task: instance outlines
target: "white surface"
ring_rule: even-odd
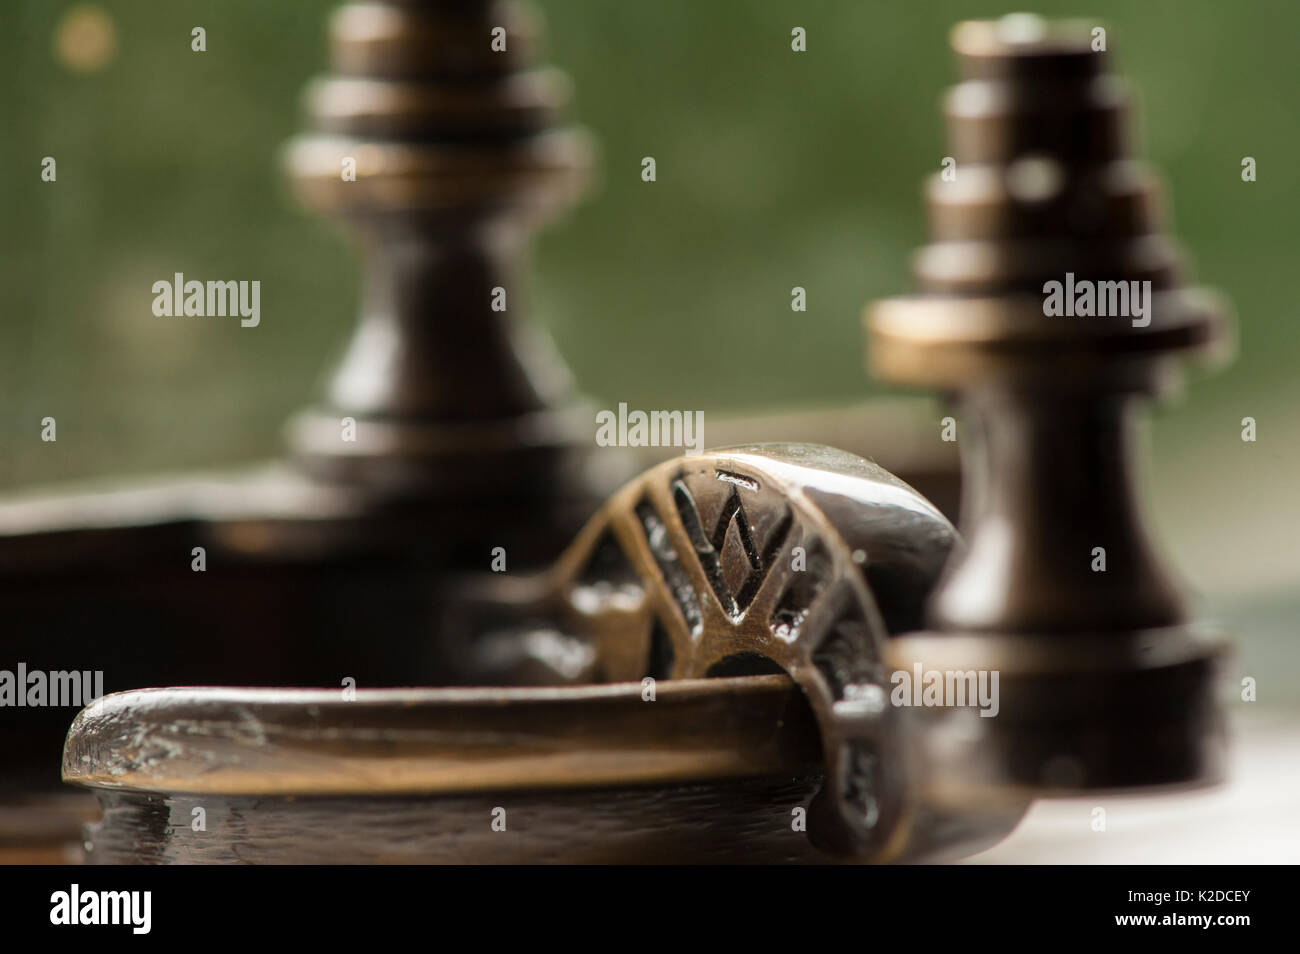
[[[967,863],[1090,864],[1221,864],[1300,863],[1300,712],[1277,710],[1252,710],[1249,703],[1237,703],[1230,710],[1233,730],[1230,777],[1225,785],[1175,794],[1038,801],[1014,833],[998,845],[969,859]],[[1105,831],[1094,830],[1094,809],[1105,809]]]

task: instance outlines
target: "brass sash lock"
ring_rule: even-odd
[[[67,735],[62,778],[97,793],[105,812],[86,838],[90,862],[883,861],[959,858],[1004,838],[1035,797],[1200,784],[1222,777],[1224,730],[1213,687],[1225,644],[1193,621],[1143,528],[1132,466],[1134,403],[1168,391],[1182,358],[1225,353],[1225,304],[1187,283],[1176,246],[1162,231],[1157,178],[1130,153],[1128,94],[1084,26],[1018,17],[960,24],[951,34],[963,76],[944,101],[953,166],[925,186],[931,240],[914,259],[915,294],[872,304],[864,316],[871,371],[886,380],[944,391],[962,412],[963,533],[909,485],[856,454],[804,443],[748,444],[665,461],[618,488],[557,558],[508,574],[452,575],[453,557],[431,572],[427,647],[410,680],[455,683],[434,688],[167,688],[114,693],[83,709]],[[531,65],[539,30],[520,4],[349,4],[332,21],[333,73],[309,92],[314,131],[291,144],[285,161],[307,203],[345,218],[363,238],[366,284],[358,330],[324,399],[291,424],[294,479],[345,497],[366,520],[446,522],[468,541],[479,516],[543,540],[610,482],[591,454],[591,412],[573,397],[495,289],[515,290],[527,230],[575,198],[595,159],[586,134],[557,125],[569,90],[560,75]],[[461,41],[509,25],[509,53]],[[357,443],[337,440],[341,416],[363,423]]]

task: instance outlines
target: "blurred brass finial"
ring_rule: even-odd
[[[586,497],[581,467],[591,445],[591,416],[573,398],[565,368],[526,322],[525,263],[529,230],[577,199],[594,164],[595,144],[583,130],[559,125],[572,88],[562,72],[533,65],[540,27],[530,8],[514,0],[394,2],[346,4],[330,21],[333,74],[312,82],[305,99],[316,130],[292,141],[285,160],[297,193],[308,206],[344,219],[359,233],[366,262],[359,326],[321,404],[293,421],[291,442],[302,465],[327,478],[436,502],[460,501],[499,510],[502,501],[532,502],[531,524],[545,525],[548,510]],[[344,418],[356,423],[350,438],[339,437]],[[577,506],[584,517],[597,498]]]
[[[1218,651],[1189,626],[1184,601],[1148,538],[1134,490],[1130,432],[1134,397],[1164,390],[1183,355],[1221,351],[1226,327],[1221,299],[1186,284],[1179,248],[1162,230],[1159,184],[1151,170],[1131,156],[1128,90],[1111,71],[1104,28],[1077,22],[1050,24],[1027,15],[960,24],[951,34],[963,78],[944,98],[952,162],[925,185],[931,240],[914,258],[915,295],[874,303],[865,314],[871,370],[881,378],[955,393],[968,422],[962,436],[964,553],[955,557],[928,604],[928,633],[909,638],[908,649],[1003,672],[1003,714],[979,726],[984,762],[955,764],[951,771],[1039,791],[1192,781],[1215,776],[1221,733],[1210,680]]]

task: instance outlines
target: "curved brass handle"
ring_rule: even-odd
[[[808,835],[824,851],[861,860],[885,860],[933,848],[933,811],[919,803],[908,761],[904,713],[890,704],[885,645],[894,633],[912,628],[957,538],[949,522],[915,491],[869,461],[830,448],[785,444],[737,448],[668,461],[617,491],[549,571],[534,578],[489,577],[477,591],[479,631],[468,646],[443,645],[443,651],[490,655],[506,643],[553,662],[561,687],[360,691],[349,703],[337,691],[228,689],[141,690],[105,697],[79,715],[65,747],[64,778],[85,786],[179,795],[261,796],[439,794],[486,790],[657,784],[823,771],[822,788],[810,806]],[[579,663],[565,675],[557,653]]]

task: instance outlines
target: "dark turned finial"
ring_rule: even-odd
[[[592,417],[573,398],[565,369],[526,321],[525,262],[530,229],[577,200],[594,163],[594,142],[580,129],[557,126],[571,95],[567,76],[533,64],[540,28],[530,9],[512,0],[352,3],[338,10],[331,21],[332,74],[314,82],[306,96],[315,131],[292,141],[285,159],[297,193],[308,206],[346,220],[359,235],[364,255],[364,285],[358,326],[321,404],[293,420],[290,438],[298,459],[314,474],[400,497],[446,501],[532,501],[544,509],[551,498],[584,497],[582,466],[592,441]],[[343,439],[341,420],[355,419],[355,441]]]
[[[1026,14],[997,21],[961,23],[951,34],[964,78],[944,99],[955,177],[935,175],[925,189],[932,240],[914,258],[917,295],[875,303],[866,314],[871,369],[880,378],[952,392],[965,413],[963,522],[968,548],[954,559],[929,603],[928,622],[942,653],[969,646],[968,658],[1003,668],[1004,686],[1025,686],[997,723],[1006,740],[1005,763],[987,773],[1032,786],[1069,788],[1191,780],[1213,774],[1215,728],[1209,687],[1214,651],[1203,647],[1186,624],[1185,603],[1150,542],[1135,494],[1131,433],[1134,398],[1162,392],[1175,382],[1178,358],[1215,351],[1226,340],[1222,302],[1203,290],[1187,287],[1177,246],[1163,233],[1158,182],[1150,169],[1129,155],[1129,93],[1109,68],[1111,54],[1096,49],[1095,24],[1049,24]],[[1081,317],[1047,314],[1051,282],[1061,282],[1062,300],[1083,283],[1150,282],[1144,316],[1128,301],[1129,316]],[[1065,742],[1043,729],[1055,718]],[[1100,682],[1079,676],[1090,665]]]

